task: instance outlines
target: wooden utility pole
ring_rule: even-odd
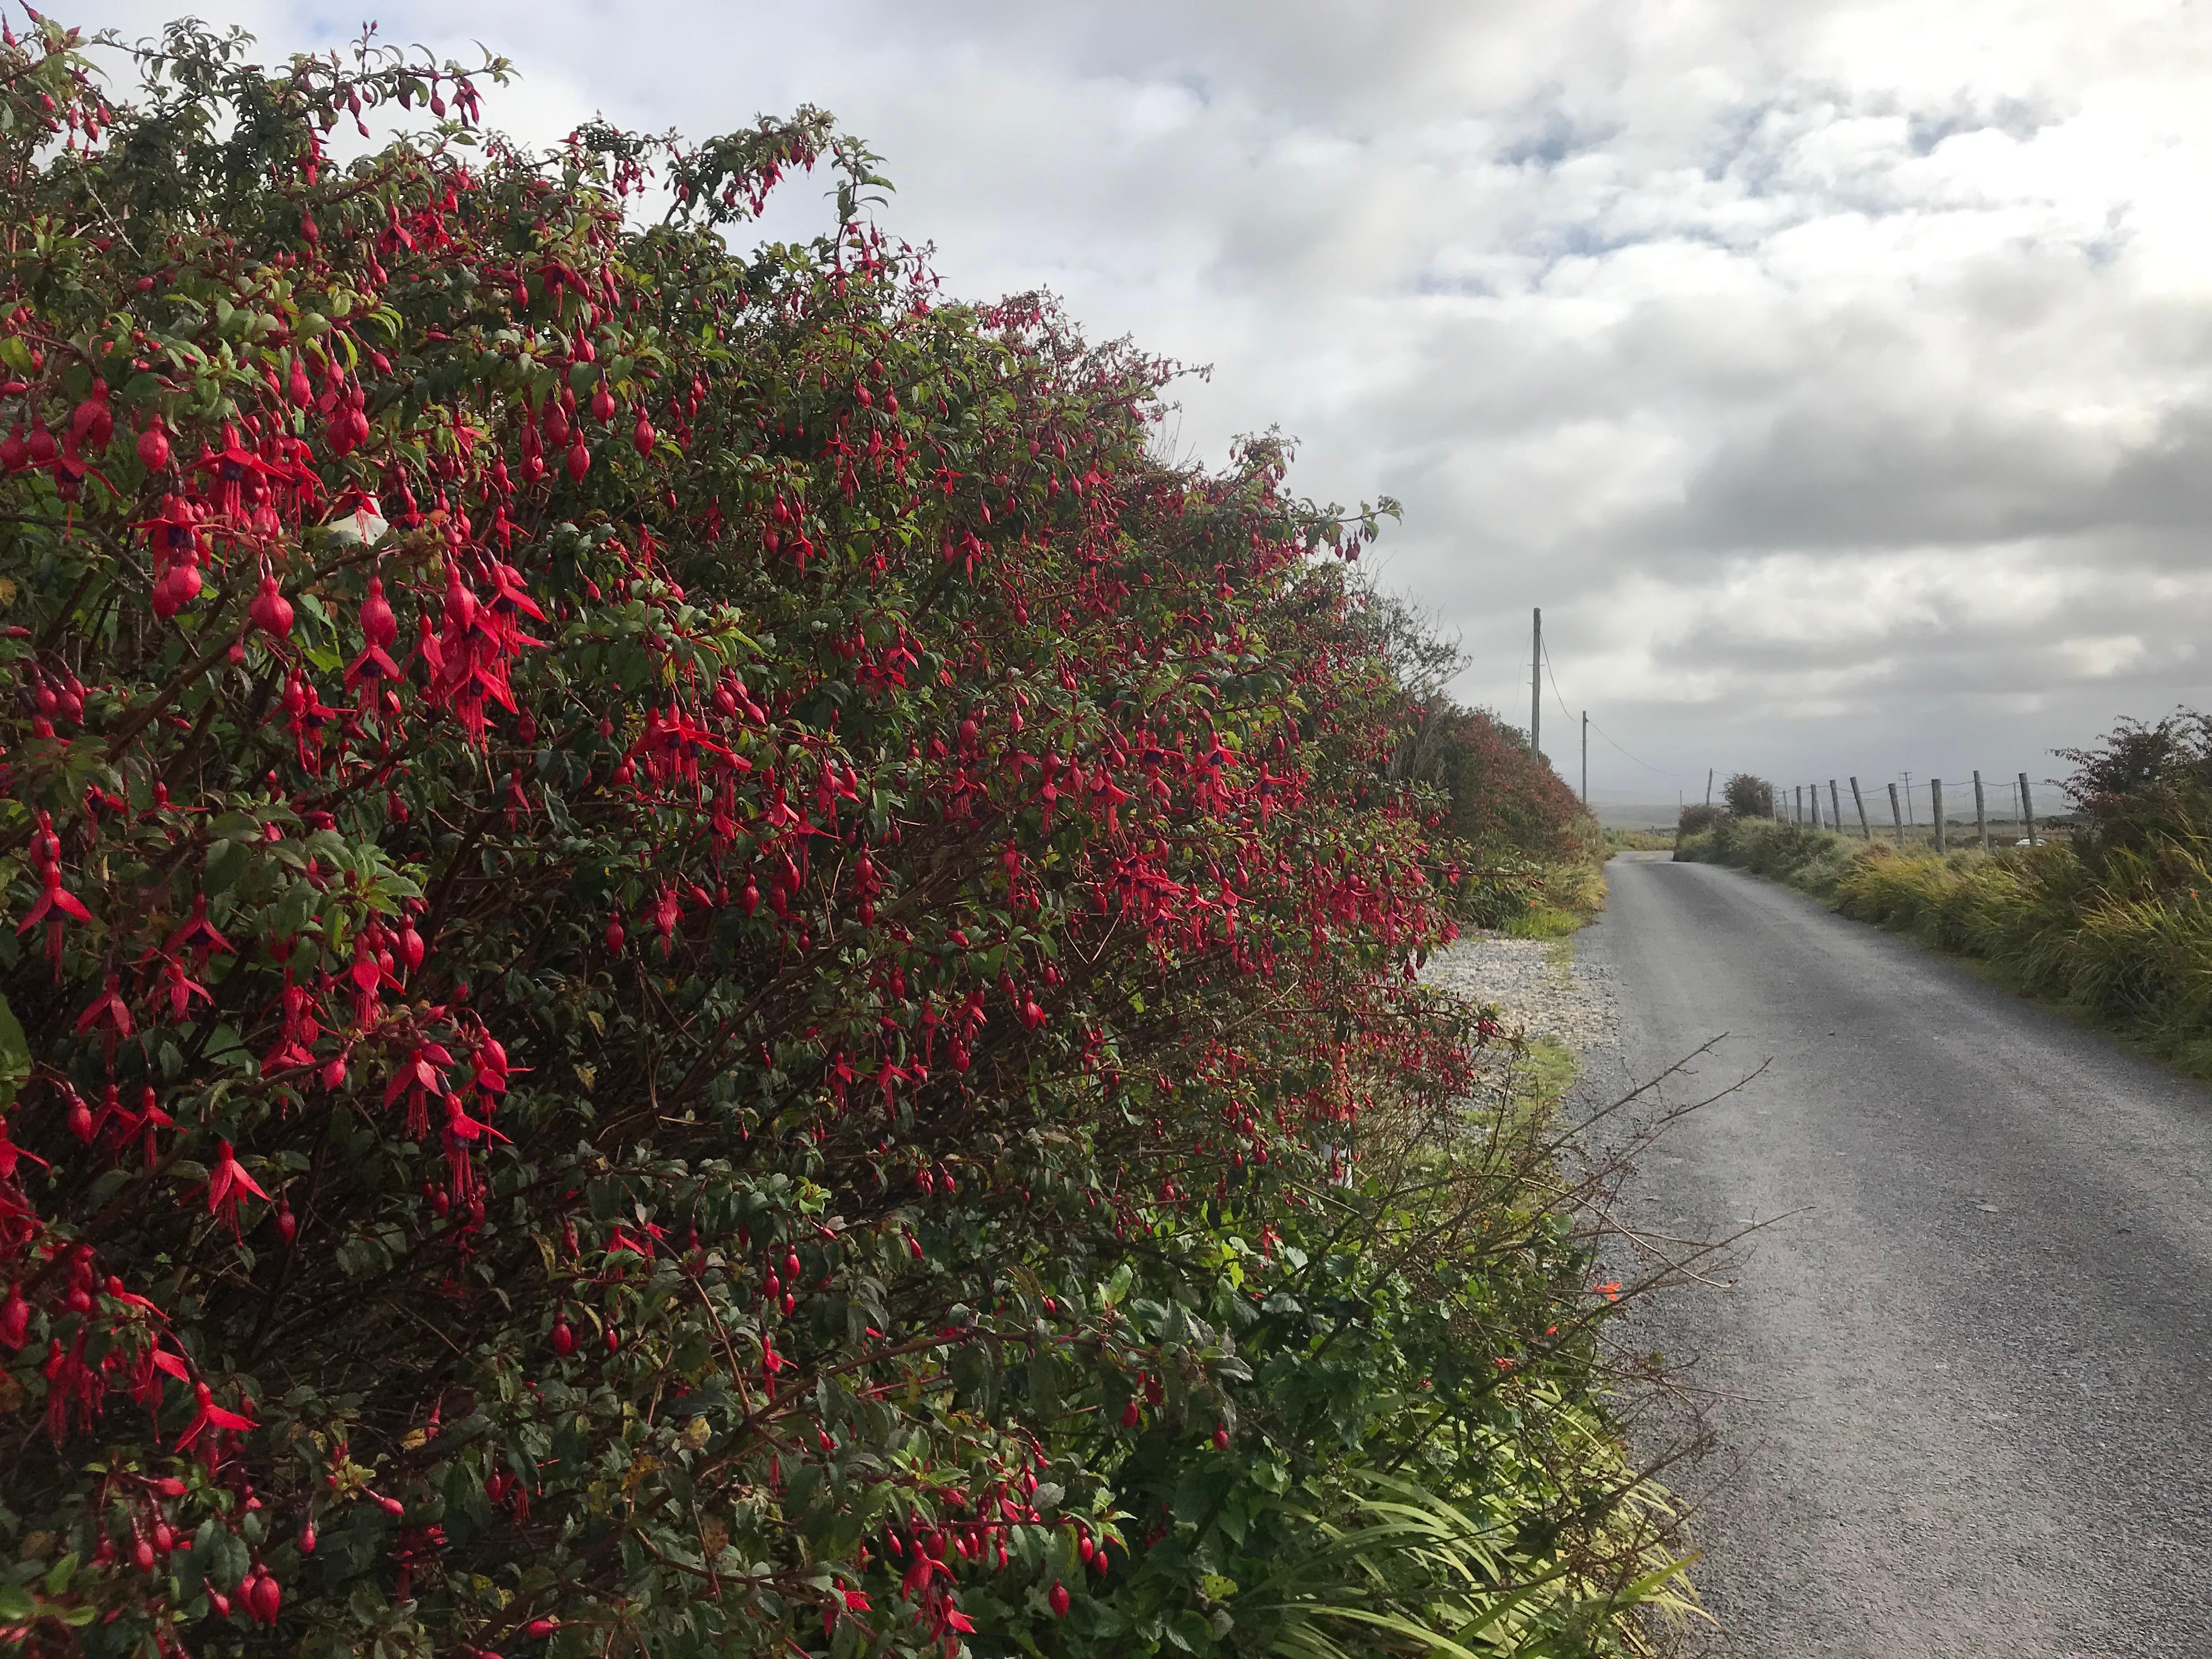
[[[1843,834],[1844,826],[1840,810],[1840,796],[1836,780],[1831,779],[1829,782],[1832,828],[1837,834]]]
[[[1581,799],[1587,811],[1589,805],[1588,773],[1588,749],[1589,718],[1586,709],[1582,712],[1581,732]]]
[[[1869,842],[1872,839],[1869,818],[1863,800],[1860,785],[1855,775],[1849,780],[1853,791],[1856,811],[1862,828],[1863,838]]]
[[[1942,798],[1942,785],[1940,776],[1931,775],[1930,781],[1935,850],[1939,858],[1946,854],[1944,815]]]
[[[1990,840],[1987,817],[1984,783],[1978,768],[1972,773],[1978,835],[1981,848],[1985,854],[1990,850]]]
[[[1910,771],[1901,773],[1904,787],[1904,810],[1908,822],[1917,828],[1917,820],[1912,818],[1913,805],[1911,799],[1911,786]]]
[[[1893,808],[1894,838],[1897,845],[1901,848],[1905,842],[1905,825],[1903,811],[1899,803],[1899,786],[1894,781],[1887,785],[1889,799]]]
[[[1533,611],[1531,690],[1532,704],[1529,738],[1532,757],[1540,763],[1541,759],[1540,739],[1540,666],[1542,650],[1541,617],[1540,606]]]
[[[1705,793],[1705,804],[1709,808],[1711,805],[1715,775],[1715,769],[1709,768],[1708,782]]]
[[[2027,840],[2032,847],[2035,842],[2035,828],[2028,778],[2024,771],[2018,775],[2018,784],[2021,799],[2022,816]]]

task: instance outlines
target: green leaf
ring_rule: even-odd
[[[32,1060],[23,1029],[4,997],[0,997],[0,1109],[14,1102],[30,1073]]]

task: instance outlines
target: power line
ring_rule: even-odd
[[[1571,720],[1573,717],[1556,682],[1556,676],[1548,652],[1548,646],[1547,642],[1542,647],[1544,666],[1553,688],[1556,699],[1559,702],[1563,715]]]
[[[1652,765],[1630,752],[1614,740],[1593,720],[1588,723],[1607,744],[1633,763],[1659,775],[1679,781],[1681,775]],[[1573,717],[1557,684],[1555,670],[1553,665],[1547,644],[1543,648],[1543,663],[1564,714],[1571,720]]]

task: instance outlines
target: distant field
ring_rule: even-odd
[[[1601,827],[1608,829],[1660,829],[1672,830],[1677,824],[1680,809],[1676,804],[1663,802],[1609,802],[1601,800],[1592,804],[1589,809]]]

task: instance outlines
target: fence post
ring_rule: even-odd
[[[1972,774],[1976,808],[1976,818],[1980,848],[1986,854],[1990,851],[1990,840],[1987,820],[1984,786],[1980,773],[1977,768]]]
[[[1905,838],[1903,812],[1899,799],[1898,786],[1894,781],[1887,785],[1889,799],[1892,805],[1895,842],[1901,849],[1904,845]]]
[[[2031,846],[2035,845],[2036,835],[2029,784],[2027,775],[2024,771],[2017,775],[2023,819],[2027,840]]]
[[[1861,824],[1863,838],[1870,843],[1872,839],[1870,823],[1858,781],[1854,775],[1849,780],[1853,791],[1856,815]]]
[[[1942,780],[1940,776],[1931,775],[1930,781],[1934,828],[1934,845],[1936,854],[1940,857],[1947,854]]]
[[[1831,779],[1829,783],[1832,812],[1832,823],[1834,832],[1839,834],[1844,833],[1844,821],[1841,815],[1839,790],[1836,780]]]
[[[1811,827],[1817,831],[1822,827],[1819,798],[1819,786],[1817,782],[1808,787]]]
[[[1804,818],[1803,787],[1793,785],[1793,798],[1792,821],[1794,824],[1802,827]]]

